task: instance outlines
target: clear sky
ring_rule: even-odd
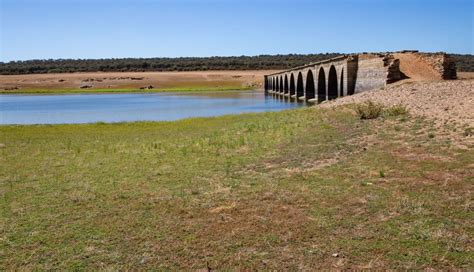
[[[0,38],[0,61],[58,58],[164,57],[197,56],[217,56],[304,53],[387,51],[414,49],[422,51],[445,51],[451,53],[473,54],[474,18],[473,0],[272,0],[58,0],[0,0]]]

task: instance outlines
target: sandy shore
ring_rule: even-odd
[[[77,73],[40,74],[20,75],[4,75],[0,76],[0,90],[11,89],[78,89],[82,86],[86,86],[90,88],[100,89],[115,88],[115,89],[140,88],[151,86],[154,88],[182,88],[205,87],[245,87],[254,86],[262,89],[263,75],[275,72],[270,70],[259,70],[257,71],[204,71],[182,72],[109,72]]]

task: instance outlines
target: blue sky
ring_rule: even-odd
[[[35,59],[137,57],[219,56],[299,53],[386,51],[417,49],[421,51],[443,51],[454,53],[474,54],[473,43],[474,8],[472,0],[297,0],[155,0],[11,0],[0,0],[0,61]]]

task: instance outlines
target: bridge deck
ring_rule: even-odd
[[[344,55],[342,56],[341,56],[324,60],[316,62],[314,62],[304,65],[296,67],[278,72],[267,75],[267,76],[271,76],[278,75],[280,74],[289,72],[303,69],[317,65],[319,65],[327,63],[341,60],[346,59],[352,55]]]

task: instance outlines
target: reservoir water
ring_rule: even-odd
[[[149,121],[169,121],[193,117],[204,117],[253,112],[276,111],[293,108],[301,106],[301,104],[267,96],[262,92],[253,91],[245,92],[177,93],[104,94],[77,94],[55,95],[0,95],[0,124],[46,124],[110,122]]]

